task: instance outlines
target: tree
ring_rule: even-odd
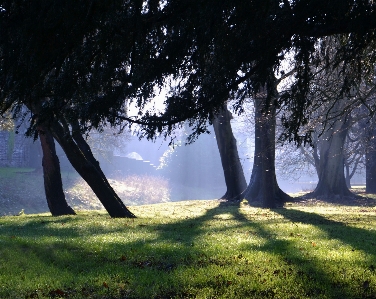
[[[230,200],[236,199],[247,187],[242,166],[239,157],[235,138],[233,134],[230,121],[233,118],[231,113],[225,105],[220,112],[213,120],[213,126],[221,159],[227,190],[225,194],[220,198]]]
[[[371,53],[364,59],[365,49],[375,45],[376,6],[373,2],[360,0],[312,1],[299,0],[291,2],[287,1],[198,1],[104,1],[94,0],[89,3],[76,2],[38,1],[32,5],[8,0],[1,4],[0,26],[5,32],[0,38],[0,95],[3,109],[29,103],[39,103],[48,96],[51,100],[44,103],[38,115],[39,123],[52,124],[57,116],[63,115],[68,124],[78,120],[82,133],[93,127],[97,128],[108,122],[115,125],[124,120],[142,125],[146,136],[150,138],[163,131],[169,134],[176,124],[188,119],[197,134],[204,132],[207,120],[215,117],[229,97],[236,100],[235,107],[240,110],[245,97],[258,92],[269,80],[270,72],[278,69],[287,53],[293,53],[296,77],[290,92],[278,98],[278,104],[285,105],[289,112],[283,123],[287,130],[287,139],[303,142],[310,140],[309,131],[301,136],[300,126],[305,124],[309,117],[306,113],[311,104],[307,97],[311,75],[311,60],[316,45],[323,37],[339,33],[348,35],[347,42],[338,45],[335,63],[343,62],[343,68],[365,69],[369,70],[376,59],[376,53]],[[124,98],[135,99],[141,110],[155,92],[154,86],[162,87],[171,77],[175,79],[163,113],[147,111],[136,118],[126,118]],[[353,80],[344,80],[346,90],[359,80],[356,75]],[[271,96],[274,87],[266,85]],[[35,130],[38,123],[34,123],[30,130]]]
[[[361,152],[364,157],[363,163],[365,167],[366,173],[366,193],[376,194],[376,133],[375,122],[374,118],[363,118],[358,123],[357,133],[357,138],[361,148]]]
[[[43,153],[42,166],[43,166],[44,184],[46,197],[48,206],[50,211],[53,216],[70,215],[75,215],[75,213],[71,207],[67,204],[64,193],[63,188],[61,176],[59,160],[56,154],[55,145],[54,140],[51,133],[45,128],[40,125],[38,129],[38,133]]]
[[[260,90],[259,96],[254,99],[255,111],[255,147],[253,168],[250,181],[247,188],[243,193],[241,197],[245,198],[250,202],[259,202],[264,207],[273,208],[286,202],[290,197],[279,188],[276,177],[275,168],[275,149],[276,127],[276,107],[272,104],[268,104],[267,99],[268,95],[266,94],[268,89]],[[276,85],[275,84],[274,96],[277,94]]]
[[[244,2],[235,0],[219,3],[215,1],[167,1],[162,4],[159,0],[139,1],[118,1],[102,2],[97,0],[86,3],[68,1],[64,3],[39,1],[31,6],[9,0],[2,3],[0,22],[5,34],[1,36],[1,98],[6,97],[5,106],[21,99],[27,94],[51,95],[53,90],[54,98],[44,109],[46,118],[61,112],[63,106],[70,111],[65,114],[73,119],[79,119],[82,126],[99,126],[106,117],[112,123],[122,118],[124,109],[124,97],[136,98],[141,109],[154,92],[153,86],[161,86],[169,75],[183,79],[166,102],[168,108],[162,116],[148,111],[142,119],[127,119],[147,125],[145,134],[149,136],[161,131],[161,126],[166,126],[168,131],[174,124],[187,119],[195,119],[198,132],[202,131],[203,119],[209,119],[221,109],[229,94],[238,100],[237,106],[241,108],[245,93],[256,92],[268,79],[270,70],[278,68],[287,53],[294,53],[294,62],[297,67],[295,87],[289,97],[281,98],[292,111],[290,121],[284,122],[294,138],[299,139],[299,125],[306,121],[304,111],[309,103],[304,98],[310,78],[310,58],[315,49],[315,43],[323,37],[339,33],[348,34],[349,41],[338,46],[336,61],[345,61],[344,68],[359,64],[368,69],[363,57],[364,49],[375,43],[376,14],[375,5],[372,1],[322,1],[308,2],[304,0],[276,2],[271,3],[258,0]],[[369,61],[375,61],[375,54],[370,54]],[[21,18],[25,21],[17,22]]]
[[[256,1],[241,2],[229,1],[220,4],[207,1],[196,10],[193,4],[185,15],[180,16],[182,22],[195,25],[199,28],[208,28],[208,30],[194,31],[195,26],[190,27],[192,31],[190,38],[194,43],[192,50],[190,63],[184,65],[176,77],[183,83],[172,91],[172,96],[166,101],[167,107],[166,112],[161,115],[149,113],[138,122],[147,126],[146,135],[150,136],[164,125],[170,130],[173,124],[185,119],[196,119],[195,125],[198,132],[202,130],[206,119],[220,110],[222,105],[228,98],[228,93],[236,100],[235,107],[241,109],[243,100],[251,93],[255,93],[267,82],[270,71],[278,69],[286,54],[292,53],[294,66],[296,67],[296,78],[290,91],[279,99],[290,112],[284,122],[290,136],[299,142],[309,141],[309,134],[301,136],[300,125],[306,123],[308,117],[306,112],[310,104],[306,97],[312,73],[311,69],[312,55],[316,50],[315,43],[319,43],[323,37],[339,33],[349,33],[347,42],[337,45],[337,53],[333,63],[344,62],[343,67],[348,69],[361,64],[369,70],[369,66],[364,61],[364,49],[374,43],[374,19],[365,27],[360,24],[365,22],[357,17],[361,15],[367,19],[375,13],[375,5],[368,2],[337,1],[329,3],[315,0],[315,4],[302,1],[275,3]],[[354,80],[347,80],[344,84],[348,88]],[[375,57],[371,54],[367,59],[374,61]],[[179,35],[189,34],[179,31]]]
[[[327,198],[333,196],[342,197],[346,196],[351,197],[355,196],[349,190],[349,180],[345,181],[344,166],[349,177],[351,176],[345,150],[346,138],[350,141],[355,139],[350,136],[350,128],[361,119],[368,117],[374,105],[370,99],[375,91],[374,87],[368,84],[370,73],[350,67],[345,67],[345,62],[336,63],[336,49],[349,41],[346,35],[338,35],[325,38],[317,44],[317,50],[312,60],[311,69],[312,77],[308,88],[307,97],[310,108],[306,109],[307,121],[300,131],[307,132],[316,138],[316,145],[312,153],[311,162],[316,168],[319,180],[315,190],[310,196]],[[365,49],[364,56],[366,62],[369,57],[369,50]],[[357,164],[362,155],[355,155],[355,164]],[[314,140],[310,139],[311,146]]]
[[[111,217],[126,217],[133,218],[136,216],[131,212],[129,211],[111,186],[102,171],[98,162],[94,157],[89,146],[79,130],[77,123],[71,125],[72,129],[71,133],[68,124],[62,125],[56,121],[49,126],[52,134],[64,151],[69,161],[75,169],[88,184],[101,202]]]
[[[351,196],[353,195],[348,188],[344,174],[344,146],[350,121],[345,118],[344,119],[336,120],[329,129],[324,132],[322,136],[323,142],[319,143],[320,160],[318,176],[319,180],[317,187],[312,193],[312,197],[326,197],[336,195],[341,197],[346,196]]]
[[[359,131],[359,126],[356,124],[352,124],[348,131],[345,143],[344,150],[344,158],[345,178],[346,184],[348,188],[351,188],[351,180],[356,173],[360,173],[364,167],[364,155],[365,153],[358,129]]]
[[[92,188],[112,217],[135,217],[132,213],[126,208],[109,184],[82,135],[94,127],[100,129],[109,117],[112,125],[116,125],[113,119],[113,111],[124,110],[126,103],[124,96],[137,94],[140,86],[149,94],[148,76],[143,72],[149,59],[138,68],[139,57],[150,57],[142,53],[158,52],[159,48],[150,48],[150,43],[146,42],[150,32],[142,28],[149,20],[140,25],[142,13],[142,3],[138,1],[133,2],[115,1],[105,4],[100,1],[93,1],[87,4],[79,3],[59,3],[55,1],[48,3],[41,1],[28,5],[23,2],[4,1],[1,5],[0,26],[5,33],[0,38],[1,77],[0,81],[1,107],[3,111],[11,106],[15,115],[20,113],[21,108],[24,103],[34,115],[31,119],[29,134],[34,134],[39,126],[45,127],[61,145],[71,163]],[[148,70],[153,81],[156,77],[161,77],[166,70],[158,65]],[[110,44],[111,37],[121,41],[120,45]],[[124,86],[129,90],[122,97]],[[159,71],[156,76],[152,69]],[[162,63],[167,57],[161,57]],[[107,95],[106,102],[102,97]],[[124,35],[128,38],[118,38]],[[72,7],[76,8],[72,14]],[[113,103],[115,99],[121,101]],[[18,22],[21,17],[24,21]]]
[[[38,134],[40,141],[43,154],[43,158],[42,162],[44,178],[44,185],[47,202],[50,211],[53,216],[70,215],[74,215],[75,213],[71,207],[67,204],[63,190],[59,161],[56,153],[54,141],[51,133],[42,126],[38,126]],[[1,118],[0,123],[1,129],[10,130],[12,134],[10,138],[12,146],[8,150],[8,156],[12,157],[14,149],[14,136],[21,126],[21,120],[16,120],[12,119],[11,113],[7,113],[4,117]]]
[[[325,143],[330,143],[332,138],[326,138],[322,135],[318,138],[319,132],[323,129],[318,125],[314,129],[315,131],[312,135],[312,144],[304,146],[303,145],[297,146],[293,144],[289,145],[285,144],[279,148],[279,152],[277,160],[278,166],[281,170],[281,175],[286,178],[298,179],[302,175],[311,175],[316,174],[318,178],[320,171],[320,160],[319,147]],[[344,174],[347,188],[351,188],[351,180],[356,173],[360,173],[364,165],[364,149],[362,137],[355,123],[351,125],[347,131],[347,135],[344,146],[342,151],[344,168]]]
[[[132,213],[127,209],[113,190],[104,176],[99,166],[78,129],[75,129],[72,136],[71,127],[78,124],[77,119],[73,113],[78,105],[70,102],[64,107],[66,100],[71,98],[63,90],[70,84],[77,85],[80,79],[75,74],[72,78],[64,77],[70,69],[64,61],[75,46],[81,47],[83,41],[92,46],[89,39],[97,32],[98,24],[104,20],[100,17],[102,12],[117,14],[116,7],[111,5],[101,5],[100,1],[92,2],[90,6],[78,4],[74,6],[81,12],[73,15],[70,7],[52,2],[48,4],[40,2],[25,6],[21,3],[14,3],[8,1],[3,4],[1,11],[1,21],[6,34],[1,36],[1,46],[0,50],[2,79],[0,87],[2,110],[12,107],[15,115],[22,113],[21,108],[24,103],[33,113],[29,134],[35,132],[41,126],[52,133],[55,138],[62,146],[69,159],[79,173],[86,179],[112,217],[135,217]],[[37,18],[41,22],[37,25],[28,27],[33,18]],[[19,17],[24,17],[26,21],[22,24],[12,22]],[[7,80],[11,77],[17,86],[10,87]],[[86,13],[87,18],[83,21],[78,19]],[[66,40],[68,31],[74,37]],[[18,67],[23,67],[24,74],[18,72]],[[28,45],[23,44],[27,41],[22,38],[29,38]],[[89,69],[94,68],[95,64],[91,62]],[[16,45],[26,47],[19,50]],[[99,44],[93,46],[98,50]],[[31,56],[21,58],[24,54]],[[63,80],[59,75],[64,76]],[[99,89],[104,85],[100,84]],[[104,11],[100,12],[103,7]]]
[[[366,162],[366,193],[376,194],[376,132],[374,126],[373,126],[367,131],[366,142],[365,160]]]

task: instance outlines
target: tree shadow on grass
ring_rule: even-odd
[[[363,196],[358,192],[354,192],[352,196],[322,196],[316,197],[312,192],[306,194],[299,197],[294,197],[292,202],[298,203],[304,205],[315,205],[324,203],[345,206],[351,206],[376,207],[376,200],[369,196]]]
[[[267,221],[250,221],[240,210],[238,205],[221,202],[217,207],[207,209],[203,215],[195,218],[180,219],[154,224],[145,224],[145,219],[110,219],[103,215],[97,217],[110,224],[105,226],[100,224],[86,228],[79,227],[82,223],[78,217],[40,218],[36,221],[31,218],[22,225],[15,223],[0,226],[0,240],[20,257],[15,266],[22,270],[10,275],[20,274],[31,275],[33,269],[38,269],[34,275],[45,275],[45,280],[52,281],[50,276],[57,275],[62,277],[57,285],[50,285],[43,290],[48,295],[53,290],[62,289],[67,297],[82,296],[87,293],[102,294],[100,298],[110,295],[115,298],[194,298],[198,288],[209,288],[216,297],[231,297],[228,293],[230,279],[221,274],[206,277],[203,281],[192,280],[193,288],[184,279],[184,272],[194,274],[213,268],[223,271],[229,267],[237,267],[237,263],[247,270],[238,273],[235,269],[231,269],[240,279],[246,277],[250,282],[255,281],[261,282],[261,286],[255,287],[246,286],[234,298],[256,298],[279,297],[277,291],[268,287],[262,288],[263,280],[279,280],[282,288],[285,279],[296,280],[295,294],[303,293],[298,298],[321,296],[332,298],[356,298],[350,289],[333,279],[326,270],[324,265],[310,256],[306,256],[297,248],[291,240],[277,238]],[[348,228],[342,223],[328,220],[321,216],[304,212],[280,209],[275,211],[290,221],[317,225],[328,230],[333,229],[330,236],[351,244],[356,249],[375,255],[369,248],[336,231],[336,226]],[[232,251],[217,253],[214,248],[206,248],[198,239],[203,239],[226,233],[233,234],[237,229],[243,235],[245,230],[249,236],[237,247],[236,261]],[[258,263],[240,256],[256,251],[267,254],[268,258],[259,272],[253,269]],[[361,238],[374,239],[375,233],[356,228],[354,232]],[[256,246],[252,241],[252,236],[256,236],[262,240],[262,246]],[[320,277],[320,281],[315,281],[308,285],[304,285],[312,277]],[[45,242],[37,240],[52,236],[51,241]],[[273,255],[277,257],[278,262],[269,261]],[[36,282],[39,280],[29,276],[25,278]],[[213,227],[212,219],[217,220]],[[262,276],[257,276],[262,269]],[[359,293],[360,298],[364,293]]]
[[[349,245],[351,248],[343,250],[343,258],[346,258],[346,250],[350,252],[361,251],[364,257],[363,261],[358,261],[359,264],[364,263],[366,264],[357,266],[362,268],[363,273],[358,273],[358,277],[354,279],[352,285],[346,285],[341,281],[339,273],[343,271],[343,275],[348,275],[349,269],[353,270],[350,265],[345,269],[335,268],[331,268],[335,262],[331,261],[329,256],[319,259],[314,255],[314,251],[317,244],[308,240],[306,241],[312,244],[311,248],[293,248],[291,242],[283,240],[278,240],[274,246],[270,247],[270,244],[266,244],[263,249],[274,252],[276,247],[280,248],[280,253],[284,258],[288,264],[304,265],[305,270],[299,274],[308,278],[311,276],[320,277],[320,283],[315,285],[323,285],[325,290],[330,290],[330,298],[376,298],[376,291],[375,286],[370,287],[368,278],[375,276],[376,252],[375,248],[376,242],[376,232],[374,231],[350,226],[343,222],[328,219],[323,216],[313,213],[290,209],[276,209],[274,211],[290,221],[297,227],[301,224],[306,225],[312,225],[317,227],[326,234],[328,240],[336,240],[343,244]],[[312,293],[321,294],[320,288],[308,286],[307,295],[312,295]],[[259,231],[264,231],[261,226]],[[357,262],[353,261],[355,266]]]
[[[83,221],[78,217],[50,217],[20,218],[10,223],[0,223],[0,241],[4,247],[0,252],[0,261],[15,260],[7,274],[9,283],[5,283],[5,288],[0,289],[0,297],[5,298],[12,297],[9,292],[14,291],[16,284],[12,285],[12,280],[22,275],[23,279],[38,283],[37,276],[42,277],[42,281],[49,281],[42,293],[48,297],[50,292],[56,289],[64,290],[66,297],[80,296],[78,289],[70,294],[66,290],[77,284],[82,286],[82,281],[96,286],[91,292],[96,293],[109,291],[103,286],[105,276],[112,277],[112,282],[118,281],[119,286],[114,298],[133,298],[128,289],[128,285],[138,289],[138,293],[142,293],[142,289],[155,288],[156,299],[159,293],[165,293],[171,275],[178,267],[191,265],[197,257],[204,254],[202,248],[198,248],[195,243],[195,238],[202,235],[204,222],[225,211],[219,206],[194,219],[184,219],[165,224],[145,224],[145,219],[110,219],[102,214],[99,218],[110,223],[114,221],[118,224],[105,226],[97,225],[85,230],[81,227]],[[37,287],[31,286],[24,296],[37,296],[33,290]],[[61,277],[56,280],[64,285],[56,285],[52,284],[54,274]],[[137,232],[141,232],[140,236],[133,237]],[[188,229],[190,234],[184,234]],[[86,287],[86,291],[91,288]],[[148,298],[147,295],[141,297]]]
[[[355,250],[360,250],[368,254],[373,258],[376,259],[376,230],[369,230],[348,225],[347,223],[328,219],[321,215],[315,213],[311,213],[293,209],[278,209],[274,211],[294,223],[300,223],[318,226],[327,234],[330,239],[335,239],[351,246]]]
[[[271,260],[265,262],[265,273],[266,279],[277,279],[283,277],[282,280],[289,276],[295,280],[296,285],[300,285],[303,298],[321,297],[328,298],[376,298],[376,291],[375,286],[370,286],[369,281],[364,279],[353,283],[352,285],[348,285],[342,282],[337,273],[332,273],[333,268],[328,268],[328,266],[322,258],[317,258],[310,250],[314,251],[317,245],[313,242],[308,242],[313,245],[306,248],[299,248],[289,235],[285,236],[275,234],[276,228],[271,227],[270,223],[264,222],[257,221],[248,223],[249,227],[253,229],[252,233],[263,239],[263,244],[248,245],[246,243],[242,246],[245,251],[256,251],[265,252],[278,257],[280,261],[277,265]],[[374,276],[376,260],[375,240],[376,232],[359,228],[350,227],[344,223],[331,220],[317,214],[304,212],[296,210],[280,209],[274,209],[273,212],[280,214],[294,225],[303,223],[317,226],[327,234],[330,239],[335,239],[349,245],[353,248],[352,251],[357,250],[361,251],[369,255],[369,264],[364,266],[364,276]],[[238,210],[235,215],[238,219],[245,216]],[[272,289],[272,294],[278,296]],[[337,271],[345,270],[337,268]]]

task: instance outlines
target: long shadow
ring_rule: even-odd
[[[239,204],[236,203],[220,202],[218,206],[214,208],[207,210],[203,215],[198,217],[185,219],[171,224],[161,224],[156,226],[155,229],[159,231],[159,240],[164,240],[169,241],[176,242],[180,241],[182,237],[184,238],[185,242],[189,243],[193,242],[195,238],[203,234],[207,229],[205,222],[212,220],[217,216],[223,213],[230,214],[234,217],[228,220],[235,220],[239,223],[231,227],[234,228],[240,226],[248,225],[249,221],[242,215],[238,212]],[[189,228],[191,233],[189,236],[179,236],[179,234],[173,234],[170,232],[178,232],[178,228]],[[227,230],[229,228],[224,226],[225,227],[214,229],[210,228],[211,231],[218,232]],[[223,221],[226,222],[225,218]]]
[[[359,288],[355,291],[359,294],[354,294],[354,289],[333,277],[325,268],[325,264],[318,260],[309,256],[307,252],[303,252],[294,246],[294,241],[277,238],[273,235],[274,227],[271,232],[260,222],[248,222],[248,226],[252,228],[254,233],[266,241],[262,246],[243,245],[244,250],[254,251],[255,250],[267,252],[273,255],[278,255],[285,265],[284,269],[272,269],[273,265],[265,265],[265,272],[272,272],[274,276],[283,275],[295,276],[296,283],[300,282],[305,294],[303,295],[309,297],[324,296],[330,296],[330,298],[376,298],[375,292],[368,288],[362,288],[363,281],[359,283]],[[327,219],[319,215],[295,210],[279,209],[272,210],[294,223],[303,223],[318,226],[326,232],[330,238],[337,239],[350,245],[355,250],[361,250],[370,255],[374,261],[376,257],[376,246],[376,232],[358,228],[350,227],[343,223]],[[233,212],[235,217],[247,222],[247,218],[238,210]],[[311,284],[304,284],[307,280],[315,282]],[[374,269],[374,265],[370,265],[370,270]]]
[[[376,230],[368,230],[347,225],[346,223],[328,219],[315,213],[311,213],[292,209],[277,209],[275,212],[295,223],[300,223],[318,226],[332,239],[336,239],[351,246],[355,250],[361,250],[376,259]]]
[[[77,278],[94,277],[102,275],[104,270],[110,271],[109,275],[116,276],[121,281],[140,288],[151,286],[158,281],[160,275],[167,281],[169,276],[173,276],[178,267],[200,267],[197,260],[202,256],[207,256],[208,252],[205,248],[195,245],[196,238],[205,237],[206,232],[218,233],[237,228],[249,228],[266,241],[260,248],[246,243],[241,248],[245,251],[261,251],[276,255],[286,264],[286,269],[293,269],[288,274],[295,277],[298,282],[302,278],[321,277],[320,283],[324,286],[335,288],[343,287],[331,278],[325,270],[324,265],[319,264],[315,261],[301,255],[298,249],[291,250],[294,244],[291,240],[276,239],[271,231],[266,228],[261,221],[252,222],[239,211],[239,205],[232,205],[224,202],[213,208],[207,209],[203,215],[198,217],[178,220],[169,223],[148,225],[142,220],[118,219],[114,220],[125,225],[119,225],[102,227],[99,225],[88,230],[73,226],[81,221],[77,217],[45,218],[31,219],[22,225],[16,223],[0,225],[0,241],[6,240],[4,245],[19,253],[21,259],[15,265],[27,269],[28,265],[23,263],[33,262],[56,272],[68,273]],[[366,245],[359,243],[337,231],[335,227],[342,227],[367,240],[375,239],[376,233],[356,228],[347,227],[343,223],[330,220],[318,215],[299,211],[279,209],[275,211],[291,221],[317,225],[324,228],[330,236],[348,243],[355,248],[365,251],[374,257],[375,253]],[[121,235],[116,241],[88,246],[86,240],[97,237],[104,237],[112,234]],[[227,226],[208,227],[208,222],[214,219],[222,219],[218,217],[224,213],[231,214],[231,223]],[[324,294],[325,289],[320,289],[315,281],[315,286],[300,286],[305,292],[304,296],[317,296]],[[47,236],[56,236],[58,241],[51,241],[48,248],[44,247],[45,243],[34,241]],[[194,297],[194,294],[187,294],[183,289],[180,293],[171,293],[166,297]],[[339,294],[344,298],[355,297],[347,290],[334,290],[333,294]],[[145,232],[145,238],[133,238],[132,234],[135,230]],[[72,238],[81,238],[83,243],[69,244]],[[293,270],[300,268],[303,263],[307,269],[304,273],[300,270]],[[131,295],[123,293],[123,298],[131,298]],[[62,249],[66,253],[62,255],[56,252]],[[283,275],[283,271],[278,272],[276,268],[276,275]],[[81,272],[80,265],[85,269],[85,273]],[[108,222],[113,220],[100,216]],[[190,234],[184,234],[185,230],[190,230]],[[28,255],[32,255],[33,259],[29,259]],[[168,242],[168,246],[163,245]]]
[[[142,219],[119,219],[113,220],[123,222],[125,226],[116,225],[112,227],[97,227],[90,230],[83,230],[75,225],[81,221],[78,217],[39,217],[35,219],[30,218],[19,222],[15,221],[9,224],[0,223],[0,240],[4,246],[0,253],[0,264],[13,256],[19,257],[14,264],[14,269],[19,268],[21,272],[30,273],[30,269],[37,267],[49,270],[45,273],[69,273],[72,278],[85,277],[93,277],[102,275],[105,264],[111,269],[113,276],[121,277],[127,281],[132,281],[135,285],[144,283],[150,285],[148,281],[138,281],[140,275],[145,273],[144,269],[153,270],[147,279],[157,279],[153,271],[159,271],[164,275],[169,275],[176,267],[193,264],[196,258],[204,253],[202,248],[198,248],[194,243],[196,238],[205,232],[205,222],[224,212],[228,213],[228,205],[219,204],[216,208],[207,210],[205,214],[199,217],[180,220],[165,224],[144,225]],[[106,242],[91,247],[84,243],[87,238],[104,237],[112,234],[122,235],[124,241]],[[142,230],[155,236],[132,240],[133,230]],[[7,298],[6,288],[0,291],[0,297]],[[176,244],[178,246],[158,246],[164,242]],[[50,236],[52,239],[46,243],[37,241]],[[190,234],[185,235],[181,232],[190,229]],[[82,239],[82,243],[76,241],[69,243],[73,239]],[[84,268],[86,273],[82,273],[80,268]],[[16,270],[13,275],[18,275]],[[112,221],[110,218],[105,221]],[[86,265],[91,265],[88,269]]]
[[[319,201],[325,202],[330,204],[350,206],[363,206],[374,207],[376,206],[376,202],[375,198],[370,197],[369,198],[365,192],[360,192],[351,190],[351,191],[353,195],[352,196],[340,197],[333,196],[325,197],[320,197],[319,199],[315,196],[313,192],[308,193],[300,197],[297,197],[293,198],[294,203],[295,202],[304,202],[308,200],[312,200],[314,202],[321,202]]]
[[[239,206],[224,203],[214,209],[210,210],[204,215],[200,217],[184,221],[179,225],[189,225],[195,232],[192,238],[186,241],[193,241],[194,237],[205,233],[204,221],[212,219],[224,211],[231,214],[239,223],[231,228],[242,227],[248,227],[259,237],[266,241],[263,246],[243,245],[244,251],[261,251],[270,253],[272,255],[277,255],[284,265],[284,270],[280,269],[269,269],[267,264],[264,271],[270,271],[266,275],[270,277],[270,272],[274,275],[286,276],[287,275],[295,277],[296,282],[300,282],[302,289],[304,293],[303,297],[330,296],[329,298],[352,298],[357,297],[372,298],[374,297],[366,297],[370,290],[364,289],[359,284],[358,295],[354,294],[354,288],[344,284],[335,278],[325,269],[325,265],[320,261],[308,256],[304,256],[299,248],[294,247],[294,241],[280,239],[276,239],[272,231],[267,230],[260,221],[252,222],[240,212]],[[325,226],[330,237],[339,239],[349,244],[353,247],[368,253],[375,257],[376,251],[365,245],[362,240],[375,240],[376,232],[371,232],[363,229],[355,228],[350,228],[342,223],[327,219],[319,215],[297,211],[283,209],[272,210],[294,223],[297,222],[315,225]],[[174,238],[169,232],[176,229],[176,225],[173,225],[168,228],[162,225],[161,229],[160,240],[177,241],[181,240]],[[268,292],[259,294],[263,296],[274,296],[271,290],[265,290]],[[229,228],[224,227],[222,228],[217,228],[215,232],[227,231]],[[345,234],[350,230],[350,234],[354,234],[357,236],[356,240]],[[319,278],[319,280],[307,285],[305,282]],[[337,231],[338,226],[347,231]]]

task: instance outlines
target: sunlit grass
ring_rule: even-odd
[[[230,298],[376,298],[376,209],[372,207],[347,207],[331,206],[303,207],[292,204],[287,209],[265,210],[251,207],[245,204],[237,206],[214,201],[187,201],[183,202],[132,207],[131,211],[140,217],[136,219],[112,219],[103,212],[82,212],[75,216],[53,218],[46,214],[0,218],[0,298]]]

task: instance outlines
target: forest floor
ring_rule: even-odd
[[[251,207],[245,202],[236,204],[215,200],[198,200],[135,206],[130,207],[131,211],[139,217],[135,219],[112,219],[103,211],[78,212],[77,216],[52,217],[46,214],[0,217],[0,298],[134,298],[350,298],[376,298],[376,206],[369,200],[360,206],[308,201],[290,202],[283,208],[270,210]]]

